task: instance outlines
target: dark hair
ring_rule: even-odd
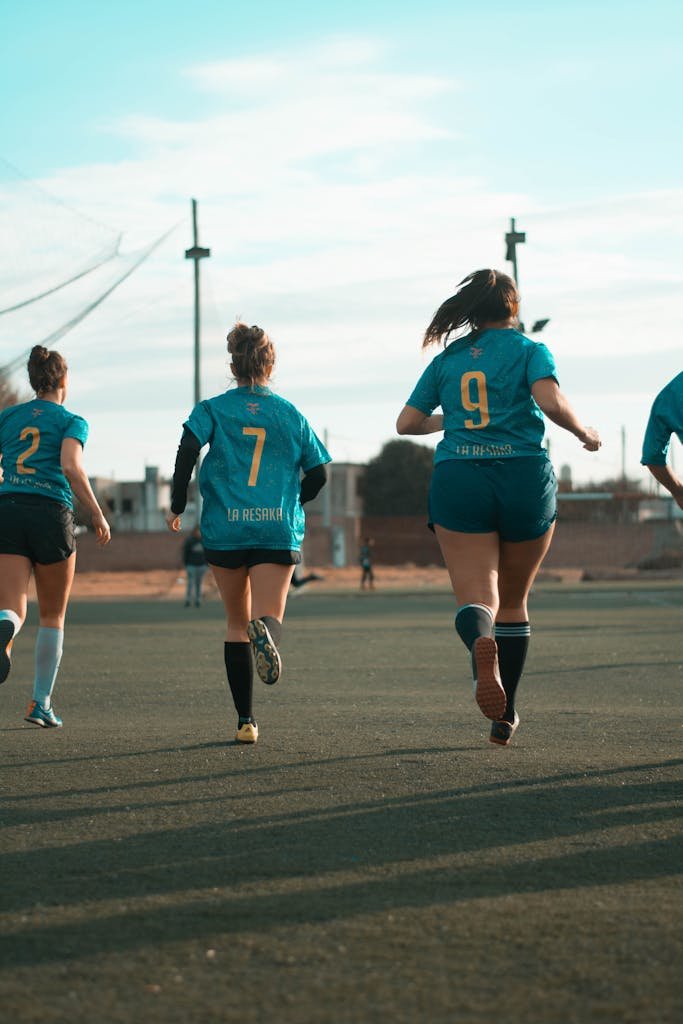
[[[266,332],[261,328],[255,325],[250,326],[238,321],[227,336],[227,345],[228,351],[231,356],[236,378],[249,381],[252,385],[268,375],[268,371],[275,365],[275,349]]]
[[[27,366],[30,384],[38,395],[54,390],[60,385],[68,369],[65,359],[56,351],[50,351],[39,345],[32,347]]]
[[[442,340],[447,341],[450,334],[458,329],[467,325],[476,332],[481,329],[481,325],[490,321],[495,322],[517,316],[519,306],[519,297],[515,281],[507,275],[493,269],[483,269],[470,274],[459,283],[458,291],[441,305],[434,315],[424,335],[423,348]]]

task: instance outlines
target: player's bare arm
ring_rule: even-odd
[[[443,414],[433,414],[428,416],[419,409],[406,405],[399,415],[396,425],[397,433],[401,435],[423,435],[443,431]]]
[[[647,464],[647,468],[656,480],[670,492],[679,507],[683,508],[683,483],[671,469],[668,465]]]
[[[110,527],[91,488],[82,460],[82,446],[79,440],[69,437],[62,442],[60,459],[63,472],[79,502],[87,509],[91,516],[92,525],[97,537],[98,544],[105,545],[110,542],[111,536]]]
[[[601,443],[598,432],[592,427],[585,427],[577,417],[566,398],[553,378],[543,378],[534,382],[531,388],[532,396],[542,411],[552,422],[575,435],[587,451],[596,451],[601,447]]]

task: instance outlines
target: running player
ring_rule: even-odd
[[[75,568],[73,493],[90,514],[99,545],[110,541],[110,528],[93,493],[82,462],[82,450],[88,435],[87,421],[63,408],[68,388],[67,364],[59,353],[35,345],[28,361],[29,380],[37,395],[34,400],[7,408],[0,413],[0,451],[4,475],[0,487],[0,684],[9,676],[11,647],[25,620],[30,577],[34,574],[39,610],[39,623],[35,651],[35,674],[33,696],[25,720],[42,727],[61,727],[62,722],[53,709],[51,699],[63,648],[64,620]]]
[[[227,336],[232,372],[238,387],[196,405],[185,424],[176,460],[168,525],[174,531],[180,530],[180,515],[185,510],[188,482],[202,446],[210,445],[198,478],[203,501],[201,531],[207,559],[213,573],[226,610],[227,630],[224,654],[227,677],[238,717],[237,742],[255,743],[259,734],[252,707],[252,649],[258,675],[267,684],[275,684],[281,675],[280,641],[288,589],[295,565],[299,563],[305,524],[303,504],[316,496],[326,481],[329,455],[301,413],[289,402],[273,393],[268,386],[275,362],[275,348],[263,329],[238,322]]]
[[[553,357],[545,345],[530,341],[516,329],[519,299],[514,280],[494,270],[480,270],[463,279],[457,292],[440,306],[424,334],[423,348],[448,339],[451,334],[465,327],[469,332],[455,339],[426,368],[397,420],[397,433],[419,435],[446,430],[436,449],[429,499],[429,520],[435,530],[459,606],[454,628],[471,652],[476,699],[484,716],[492,720],[490,741],[507,746],[519,723],[514,700],[529,645],[528,593],[552,539],[556,514],[556,479],[543,442],[543,413],[556,424],[574,434],[588,451],[596,451],[601,443],[595,430],[583,426],[559,389]],[[443,414],[432,414],[440,406]]]
[[[671,436],[675,432],[683,444],[683,371],[667,384],[657,396],[652,407],[644,438],[641,464],[646,466],[658,482],[670,492],[679,506],[683,509],[683,483],[671,467],[667,465],[667,457]]]

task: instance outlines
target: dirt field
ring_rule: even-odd
[[[201,609],[182,608],[182,587],[172,580],[144,601],[111,592],[86,601],[78,591],[70,610],[66,648],[55,701],[66,727],[47,733],[22,722],[32,672],[35,608],[15,645],[12,675],[0,691],[1,841],[0,1019],[5,1023],[278,1022],[282,1024],[482,1024],[491,1020],[523,1024],[673,1024],[681,1019],[681,880],[682,588],[676,584],[541,586],[534,593],[532,646],[520,700],[522,724],[511,748],[494,748],[471,695],[465,654],[452,635],[452,605],[445,578],[358,594],[353,580],[333,594],[315,583],[289,606],[284,640],[285,676],[277,686],[254,691],[261,738],[254,748],[237,747],[222,663],[222,608],[212,599]]]
[[[72,595],[74,599],[87,599],[150,598],[168,600],[182,600],[184,592],[184,580],[182,571],[155,570],[147,572],[89,572],[76,574]],[[419,591],[428,590],[450,590],[450,585],[446,568],[404,566],[398,567],[383,566],[375,568],[377,592],[403,590]],[[324,578],[310,585],[306,591],[322,594],[347,593],[359,590],[360,571],[357,567],[339,569],[326,567],[316,568],[307,566],[305,572],[316,571]],[[580,569],[568,569],[542,575],[538,581],[578,582],[581,576]],[[207,597],[211,599],[219,597],[210,572],[208,572],[204,584]]]

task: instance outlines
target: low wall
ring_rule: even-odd
[[[664,552],[683,551],[683,537],[673,521],[651,521],[640,524],[595,524],[560,520],[544,568],[578,568],[587,570],[605,568],[631,568],[648,558],[657,557]],[[91,533],[79,537],[77,571],[138,571],[179,568],[182,564],[181,551],[185,534],[174,535],[167,531],[144,533],[115,533],[109,546],[99,549]],[[436,538],[427,528],[423,517],[366,517],[360,521],[359,537],[371,537],[374,542],[374,561],[380,565],[400,565],[411,563],[420,566],[443,564]],[[329,530],[315,522],[308,526],[304,551],[307,563],[314,566],[331,565],[331,542]],[[347,564],[356,565],[357,533],[351,520],[345,523]]]
[[[557,525],[550,551],[544,562],[544,568],[575,568],[586,569],[635,567],[643,560],[661,555],[665,551],[683,551],[683,537],[673,521],[665,520],[640,523],[591,523],[560,520]],[[397,565],[410,562],[420,566],[443,564],[438,544],[434,535],[427,527],[424,517],[365,517],[361,524],[361,536],[371,536],[374,541],[375,560],[378,564]]]
[[[173,534],[166,530],[159,532],[113,532],[111,543],[104,548],[98,546],[92,533],[83,534],[78,539],[77,572],[125,571],[143,571],[155,569],[173,569],[182,567],[182,549],[187,533]],[[330,530],[313,521],[307,527],[304,551],[306,563],[313,566],[331,565],[332,551]],[[348,564],[355,564],[357,560],[356,522],[351,519],[339,519],[335,526],[344,532]]]

